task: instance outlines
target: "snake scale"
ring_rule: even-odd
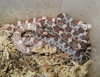
[[[10,24],[8,25],[10,25],[7,29],[6,31],[9,36],[10,36],[13,43],[20,52],[28,54],[32,52],[31,51],[29,47],[33,46],[36,47],[43,45],[49,44],[50,45],[55,47],[59,50],[63,52],[65,52],[71,55],[72,59],[79,62],[80,63],[84,63],[90,59],[91,49],[91,44],[89,40],[88,34],[91,27],[91,25],[89,24],[84,23],[83,21],[75,20],[68,14],[66,13],[60,13],[57,17],[53,18],[52,17],[48,17],[42,16],[44,17],[38,17],[31,19],[23,21],[18,21],[14,23]],[[21,35],[28,30],[31,30],[32,32],[32,37],[25,37]]]

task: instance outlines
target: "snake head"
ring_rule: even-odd
[[[79,25],[85,30],[87,30],[91,29],[92,25],[90,24],[86,24],[82,22],[84,21],[79,21],[78,24]]]

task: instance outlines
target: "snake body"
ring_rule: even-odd
[[[57,49],[63,52],[65,52],[69,54],[70,56],[71,54],[72,59],[79,62],[80,63],[85,63],[88,59],[89,61],[91,50],[91,46],[88,35],[89,30],[91,27],[91,25],[78,20],[74,20],[71,16],[65,13],[61,13],[55,18],[48,17],[42,16],[44,17],[39,17],[31,19],[24,21],[18,21],[12,24],[8,24],[11,26],[5,31],[7,32],[10,37],[11,35],[11,39],[16,47],[20,52],[29,54],[31,51],[29,47],[27,46],[32,46],[37,47],[39,46],[48,44],[52,46],[57,47]],[[22,33],[26,32],[27,31],[29,30],[33,31],[32,36],[33,37],[22,37]]]

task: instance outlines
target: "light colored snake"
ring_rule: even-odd
[[[31,51],[29,47],[27,46],[32,46],[37,47],[39,46],[48,44],[52,46],[57,47],[60,51],[68,53],[70,56],[71,54],[72,59],[79,62],[80,63],[85,63],[88,59],[89,61],[91,50],[91,46],[88,35],[89,30],[91,27],[91,25],[89,24],[83,23],[83,21],[75,20],[69,15],[65,13],[61,13],[55,18],[48,17],[42,16],[44,17],[39,17],[31,19],[24,21],[18,21],[12,24],[8,24],[10,25],[6,31],[9,35],[10,37],[11,35],[11,39],[18,50],[23,53],[27,53],[27,54],[31,53]],[[22,37],[22,34],[27,31],[29,30],[33,31],[32,36],[33,37]]]

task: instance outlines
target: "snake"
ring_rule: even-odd
[[[90,59],[91,51],[91,45],[88,34],[91,27],[91,24],[87,24],[82,21],[78,20],[74,20],[69,14],[65,13],[59,13],[55,18],[51,17],[41,16],[43,17],[38,17],[31,19],[30,19],[23,21],[19,21],[9,24],[9,26],[5,31],[8,35],[9,37],[10,35],[11,40],[17,49],[21,52],[25,54],[30,54],[31,52],[31,51],[30,47],[33,46],[34,48],[43,45],[45,46],[47,44],[51,46],[55,47],[59,50],[70,55],[72,59],[80,63],[84,63],[88,61]],[[32,36],[30,37],[22,36],[23,32],[24,33],[28,31],[32,31]]]

